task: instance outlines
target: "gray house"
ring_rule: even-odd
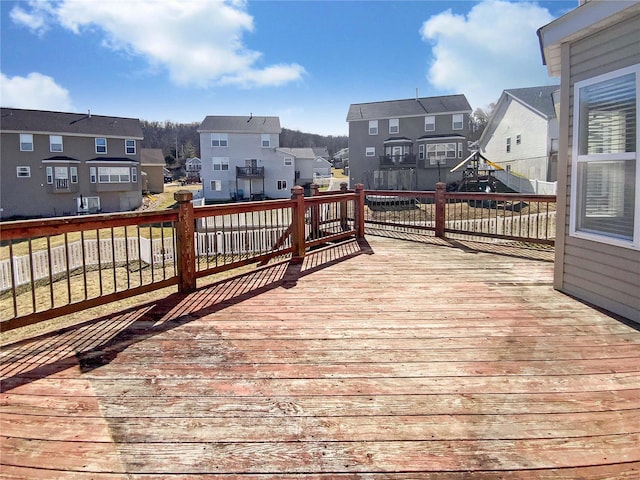
[[[471,108],[464,94],[451,96],[430,97],[355,104],[350,105],[346,120],[349,124],[349,167],[351,185],[362,183],[368,188],[408,190],[433,190],[438,181],[447,182],[459,180],[459,175],[448,172],[461,160],[468,156],[467,141]]]
[[[288,198],[295,179],[295,171],[293,163],[288,164],[278,156],[276,151],[279,146],[280,122],[278,117],[251,116],[207,116],[197,130],[200,135],[201,175],[205,200],[216,200],[274,198]]]
[[[499,99],[479,140],[479,147],[484,156],[506,170],[529,179],[552,182],[557,180],[558,126],[552,94],[559,89],[558,85],[503,90]]]
[[[1,136],[0,159],[0,217],[4,219],[26,217],[49,217],[91,212],[115,212],[133,210],[142,204],[139,143],[143,137],[139,119],[99,116],[90,113],[84,114],[8,108],[2,108],[0,122]]]
[[[306,191],[309,191],[310,185],[315,182],[317,177],[326,177],[331,175],[331,163],[323,157],[318,155],[319,152],[314,148],[288,148],[282,147],[277,150],[279,159],[281,159],[283,164],[290,165],[292,164],[295,172],[295,185],[299,185],[304,187]]]
[[[551,77],[560,77],[559,149],[558,172],[558,216],[555,271],[555,288],[640,323],[640,163],[638,158],[640,78],[640,1],[594,1],[583,4],[540,29],[538,33],[542,49],[543,60]]]

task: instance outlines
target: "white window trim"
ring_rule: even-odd
[[[375,147],[366,147],[365,150],[365,156],[368,157],[375,157],[376,153],[375,152]]]
[[[432,132],[436,130],[436,119],[435,115],[428,115],[430,116],[425,116],[425,127],[424,125],[425,132]],[[434,120],[431,122],[427,122],[428,118]],[[427,128],[428,125],[430,125],[434,128]]]
[[[108,152],[108,143],[106,138],[100,137],[96,137],[95,140],[95,153],[97,154],[106,155]],[[99,151],[99,147],[102,148],[102,145],[98,145],[98,140],[104,140],[104,151]]]
[[[400,130],[399,129],[399,118],[391,118],[393,119],[389,119],[389,134],[398,134]]]
[[[464,114],[460,113],[461,114],[453,114],[452,117],[452,130],[460,130],[464,129]],[[460,127],[456,127],[456,118],[460,118]]]
[[[30,152],[34,151],[34,147],[33,134],[24,133],[20,133],[22,134],[19,134],[19,143],[20,151],[25,151]],[[28,149],[29,148],[23,148],[23,144],[30,144],[32,148]],[[26,138],[30,138],[29,142],[28,140],[23,142],[23,136],[26,140]]]
[[[217,172],[220,171],[228,171],[229,169],[229,157],[212,157],[212,169]]]
[[[282,190],[286,190],[287,188],[287,181],[285,180],[277,180],[276,185],[277,190],[281,191]]]
[[[71,183],[75,184],[78,183],[78,167],[74,166],[71,166],[69,167],[70,171],[70,179]]]
[[[97,183],[97,169],[95,166],[91,166],[90,169],[90,183],[94,184]],[[51,167],[46,167],[49,168]]]
[[[626,240],[603,233],[590,232],[577,230],[578,198],[577,181],[571,181],[571,202],[569,226],[569,236],[580,238],[592,241],[636,250],[640,250],[640,161],[638,155],[640,136],[640,122],[638,118],[640,111],[640,64],[634,65],[576,82],[573,87],[574,102],[573,109],[573,135],[571,173],[572,180],[578,178],[578,167],[580,163],[596,160],[608,161],[623,160],[635,160],[636,164],[635,181],[635,203],[633,241]],[[581,88],[597,83],[623,76],[635,72],[636,90],[636,152],[612,154],[578,155],[579,141],[579,92]]]
[[[368,131],[369,135],[378,135],[378,130],[379,132],[378,125],[378,120],[370,120],[368,124]]]
[[[55,153],[62,153],[63,151],[63,140],[62,136],[58,135],[49,135],[50,147],[50,152]],[[60,149],[55,149],[54,151],[54,145],[60,145]],[[59,142],[54,142],[54,139],[58,140],[59,138]]]
[[[137,169],[136,167],[132,167],[131,170],[131,183],[137,183]]]
[[[211,147],[214,148],[224,148],[228,147],[228,134],[226,133],[211,133]],[[215,141],[219,144],[218,145],[214,145],[214,141]]]
[[[46,176],[48,186],[53,184],[53,167],[51,166],[46,166]]]
[[[16,168],[16,172],[17,178],[29,178],[31,177],[31,173],[30,166],[17,166]],[[22,171],[25,174],[21,174]]]
[[[210,183],[210,190],[213,191],[222,191],[222,181],[220,180],[211,180]]]
[[[271,138],[270,134],[261,134],[261,147],[264,148],[270,148],[271,146]]]
[[[293,166],[293,158],[291,157],[284,157],[284,166]]]
[[[125,139],[125,155],[136,155],[136,140],[134,139]],[[129,142],[133,142],[132,147],[126,144]],[[131,147],[132,151],[128,151]]]

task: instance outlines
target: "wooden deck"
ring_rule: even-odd
[[[184,297],[179,295],[23,343],[6,346],[2,349],[0,414],[1,478],[158,479],[232,478],[253,479],[326,478],[347,479],[636,479],[640,477],[640,332],[621,322],[551,289],[553,264],[546,252],[534,252],[538,259],[525,258],[527,252],[501,247],[497,254],[473,244],[432,240],[432,244],[369,236],[367,245],[352,242],[308,256],[303,265],[277,265],[206,288]]]

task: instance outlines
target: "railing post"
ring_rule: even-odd
[[[435,197],[435,233],[436,237],[441,238],[445,238],[445,212],[446,200],[445,196],[446,190],[446,184],[443,182],[439,182],[436,184]]]
[[[357,196],[355,210],[355,218],[356,238],[364,238],[365,234],[365,222],[364,220],[365,204],[364,185],[359,183],[355,185],[355,192]]]
[[[312,205],[310,211],[311,209],[311,226],[310,239],[316,239],[320,237],[320,209],[319,205]],[[320,196],[319,184],[312,183],[310,187],[312,197],[313,196]]]
[[[195,290],[196,286],[195,265],[195,223],[194,208],[192,203],[193,195],[191,191],[181,190],[174,193],[174,198],[178,203],[178,220],[176,228],[176,234],[177,252],[175,252],[175,261],[177,262],[178,282],[178,290],[182,293],[186,293]]]
[[[342,231],[348,230],[348,219],[347,214],[348,210],[346,201],[340,201],[340,226]],[[348,184],[345,182],[341,182],[340,186],[340,190],[341,194],[348,194]]]
[[[295,205],[293,209],[292,222],[292,227],[291,231],[292,237],[293,256],[292,261],[295,263],[300,263],[303,261],[305,254],[305,234],[305,216],[304,189],[300,186],[294,186],[291,190],[292,195],[291,198],[295,201]]]

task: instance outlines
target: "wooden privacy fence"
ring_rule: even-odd
[[[196,279],[248,264],[264,264],[275,257],[300,262],[310,248],[353,237],[364,237],[364,191],[361,185],[350,193],[344,184],[342,191],[332,195],[305,198],[302,187],[293,187],[291,199],[193,207],[191,191],[176,192],[177,207],[168,211],[90,215],[3,223],[1,227],[0,264],[0,329],[5,331],[128,297],[175,285],[181,293],[196,289]]]

